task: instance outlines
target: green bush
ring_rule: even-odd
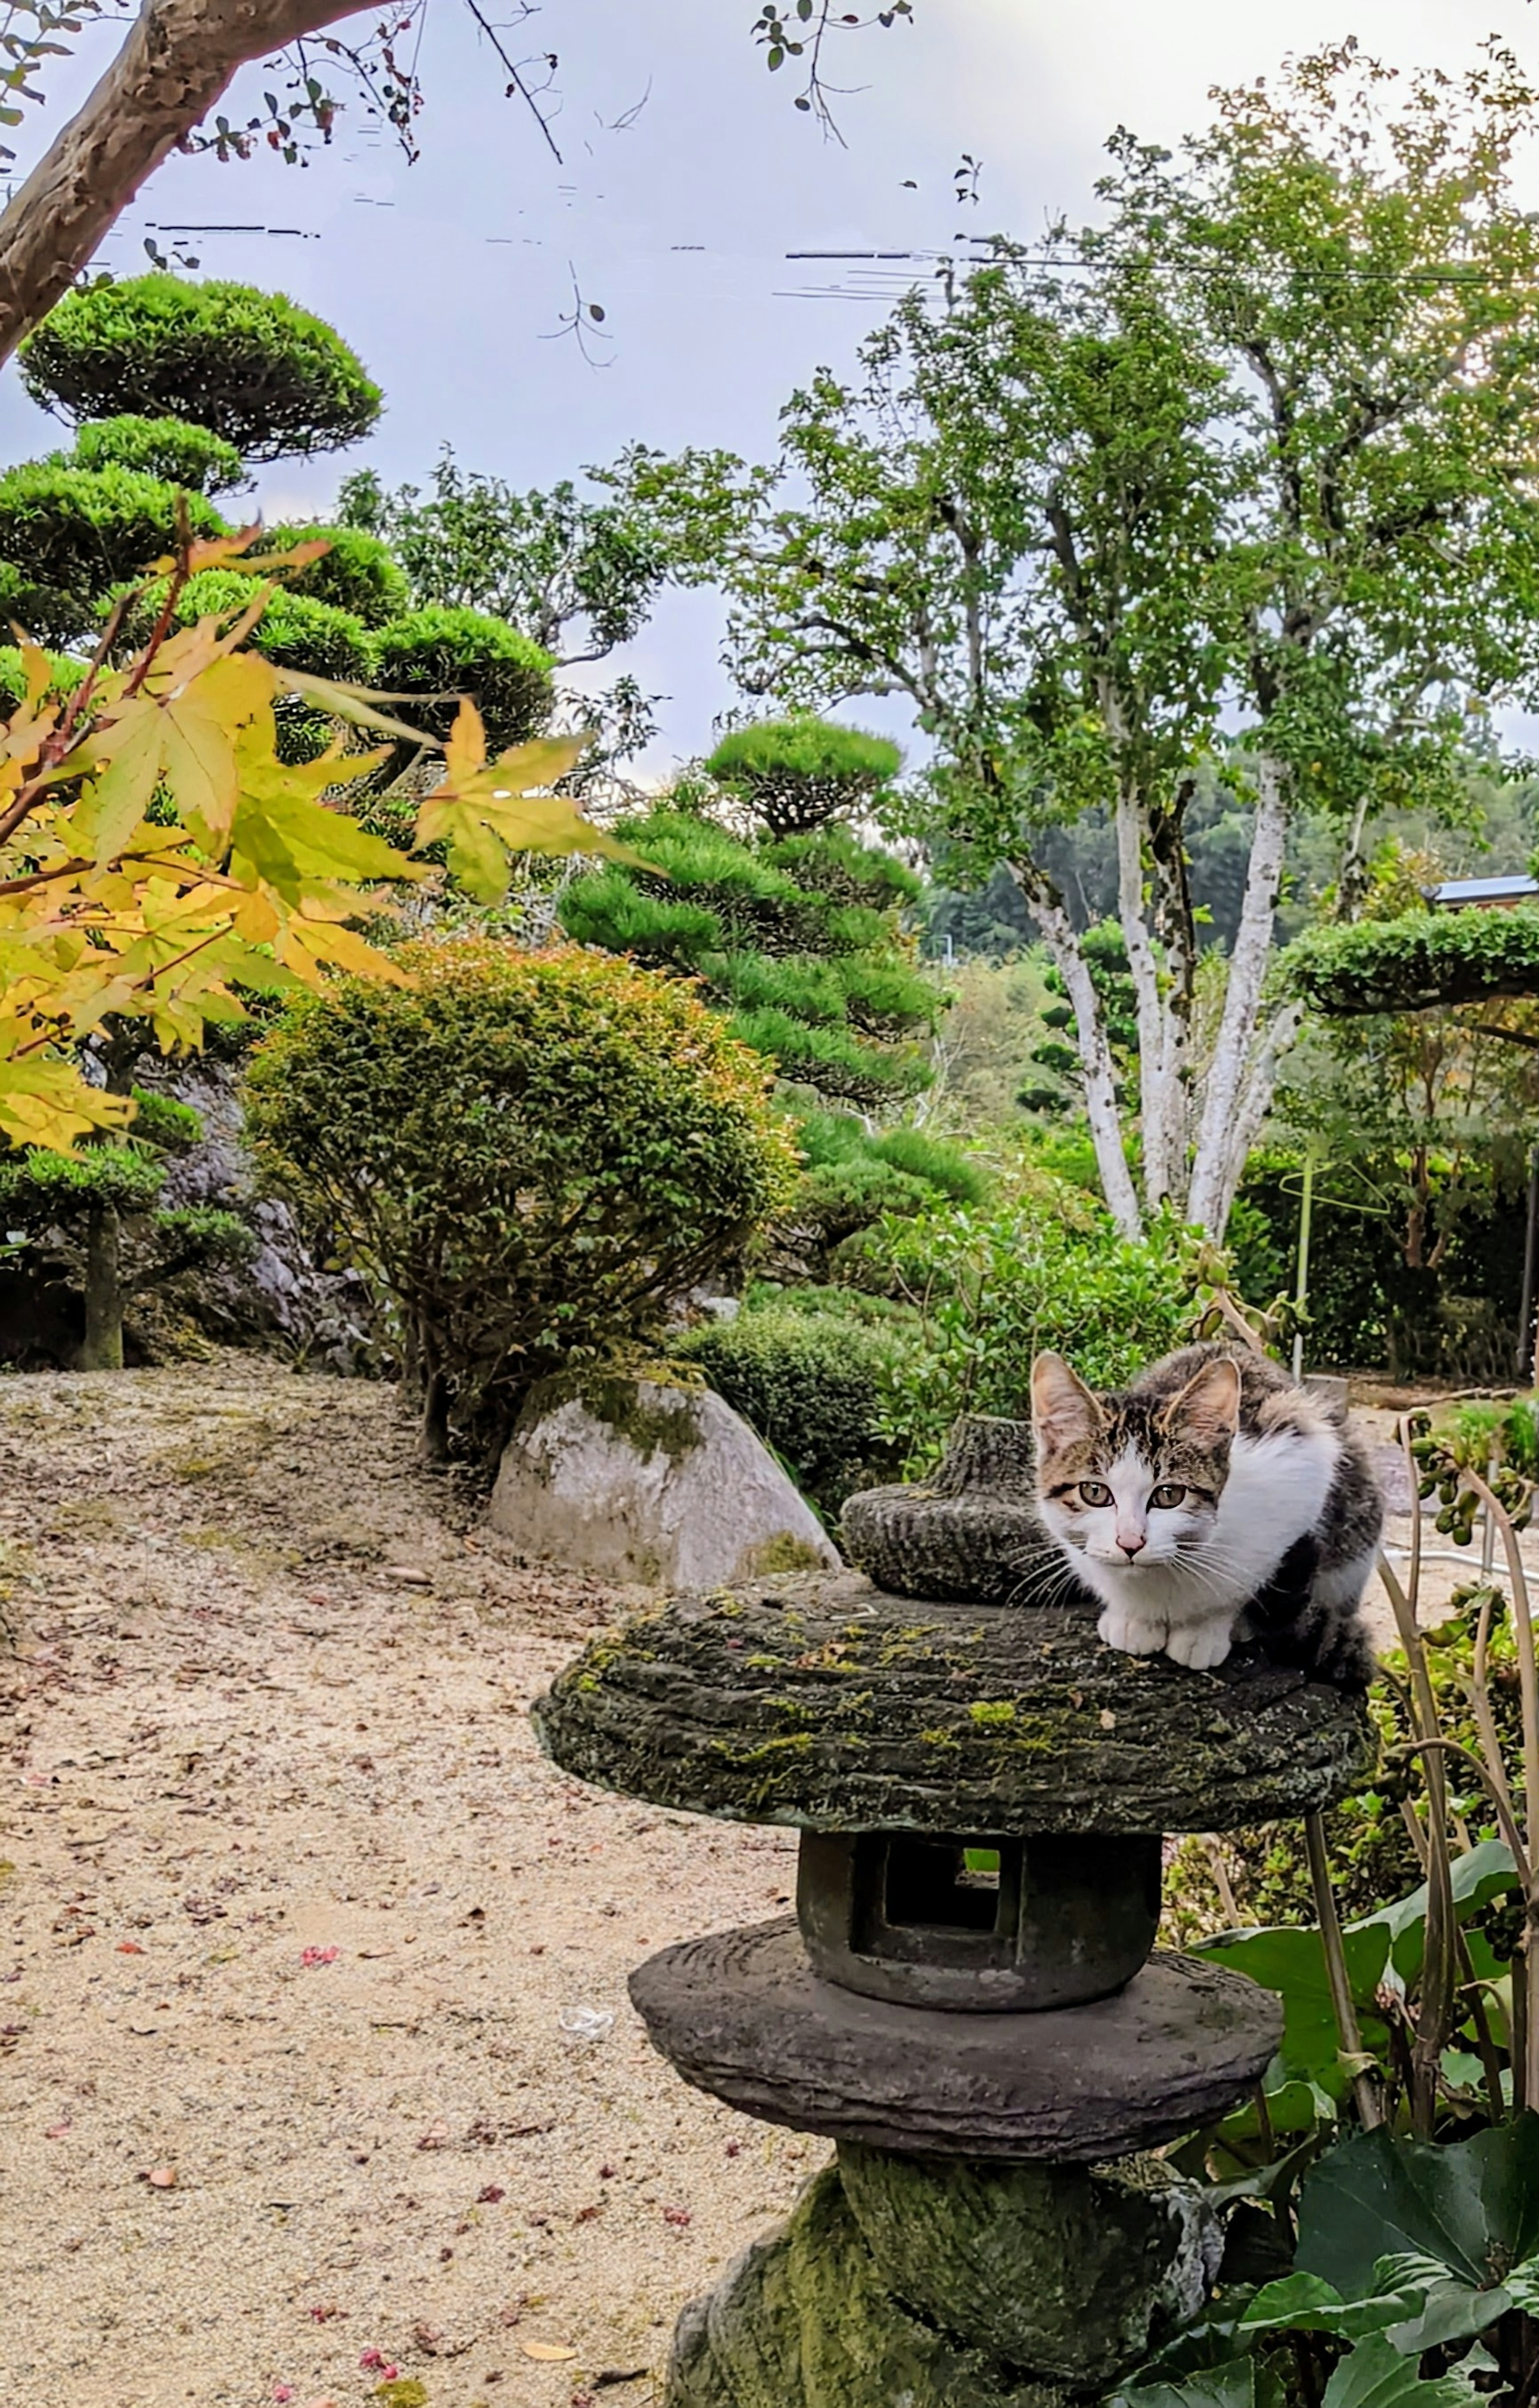
[[[677,1296],[734,1258],[756,1226],[784,1203],[795,1168],[789,1136],[767,1104],[763,1068],[683,984],[574,947],[535,953],[484,939],[439,939],[401,948],[408,986],[346,979],[295,1003],[258,1048],[248,1079],[249,1122],[265,1161],[394,1307],[430,1448],[446,1443],[449,1411],[478,1445],[495,1444],[533,1383],[655,1337]]]
[[[547,652],[504,623],[463,608],[431,607],[396,618],[378,630],[374,638],[375,681],[382,690],[412,699],[411,720],[442,738],[455,716],[458,696],[468,695],[477,704],[484,720],[490,748],[495,752],[531,738],[544,726],[552,706],[551,662]]]
[[[349,346],[324,322],[279,294],[229,281],[191,282],[164,272],[71,291],[20,347],[22,381],[33,400],[72,423],[129,412],[180,419],[209,429],[250,462],[344,448],[370,432],[379,418],[383,398]]]
[[[235,448],[204,426],[173,417],[151,418],[125,414],[88,423],[78,428],[71,453],[55,455],[54,465],[70,466],[93,471],[118,466],[190,491],[210,495],[240,487],[246,480],[242,459]]]
[[[174,485],[128,468],[110,466],[95,471],[38,462],[15,466],[0,477],[0,612],[43,642],[67,645],[95,632],[99,597],[140,574],[177,542],[178,504],[185,509],[194,534],[210,536],[228,531],[214,507],[200,494],[180,495]]]
[[[286,590],[350,613],[366,627],[377,628],[409,612],[410,595],[406,578],[382,540],[361,530],[333,523],[278,525],[266,531],[262,550],[284,550],[309,539],[323,538],[330,547],[326,553],[302,570],[286,572]]]
[[[790,837],[820,827],[833,817],[861,809],[897,776],[902,758],[898,746],[881,737],[811,716],[801,716],[750,724],[725,737],[705,764],[705,772],[729,790],[738,794],[775,837]]]
[[[908,1338],[901,1322],[846,1291],[770,1291],[748,1303],[734,1320],[702,1326],[686,1338],[677,1352],[704,1370],[712,1386],[785,1461],[799,1485],[832,1524],[850,1492],[896,1477],[901,1453],[880,1428],[883,1402]]]
[[[1092,1387],[1114,1387],[1147,1361],[1181,1343],[1193,1313],[1198,1285],[1198,1240],[1173,1224],[1155,1228],[1141,1240],[1120,1237],[1104,1211],[1090,1207],[1076,1189],[1054,1194],[1058,1183],[1038,1178],[1034,1194],[985,1211],[954,1205],[884,1224],[869,1253],[867,1275],[915,1303],[921,1323],[919,1346],[899,1362],[890,1383],[884,1427],[905,1447],[908,1468],[921,1470],[936,1459],[952,1422],[962,1412],[1027,1417],[1031,1359],[1041,1346],[1061,1350]]]

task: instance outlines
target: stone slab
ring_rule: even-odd
[[[885,2149],[976,2159],[1091,2162],[1157,2146],[1220,2115],[1256,2083],[1280,2042],[1282,2003],[1241,1976],[1197,1960],[1158,1953],[1122,1993],[1090,2004],[1031,2014],[962,2015],[877,2001],[818,1980],[808,1965],[793,1918],[781,1918],[676,1945],[652,1956],[631,1976],[631,1995],[654,2043],[691,2085],[763,2120]]]
[[[850,1573],[741,1584],[708,1597],[678,1598],[593,1641],[532,1710],[542,1746],[566,1770],[599,1785],[680,1811],[832,1831],[903,1830],[986,1835],[1213,1832],[1298,1815],[1332,1804],[1370,1770],[1375,1755],[1364,1701],[1239,1650],[1214,1673],[1116,1652],[1099,1641],[1093,1606],[1040,1603],[1028,1610],[895,1598]]]

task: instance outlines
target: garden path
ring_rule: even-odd
[[[15,1620],[21,1652],[0,1663],[0,2390],[66,2408],[261,2408],[276,2400],[361,2408],[389,2365],[423,2383],[430,2408],[547,2408],[648,2402],[677,2309],[791,2200],[821,2147],[739,2118],[686,2089],[649,2048],[625,1998],[625,1971],[653,1944],[783,1908],[794,1875],[791,1835],[693,1823],[571,1784],[537,1756],[523,1710],[554,1670],[625,1598],[527,1570],[415,1469],[392,1393],[232,1354],[209,1366],[104,1376],[0,1378],[0,1613]]]

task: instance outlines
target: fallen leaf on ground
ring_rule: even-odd
[[[71,2131],[73,2125],[66,2119],[45,2128],[44,2137],[51,2140],[64,2137]]]
[[[173,2165],[164,2165],[150,2170],[140,2177],[151,2186],[161,2189],[169,2189],[177,2186],[178,2178],[177,2166]]]
[[[130,1940],[117,1943],[116,1952],[133,1956],[143,1956],[146,1952],[138,1942]]]
[[[532,2359],[541,2362],[561,2362],[574,2360],[577,2356],[577,2351],[573,2347],[525,2340],[520,2344],[522,2353]]]

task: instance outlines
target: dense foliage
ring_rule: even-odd
[[[296,1006],[261,1044],[249,1078],[251,1124],[268,1163],[392,1303],[431,1444],[444,1444],[450,1415],[482,1438],[498,1433],[536,1380],[656,1336],[676,1297],[737,1255],[755,1227],[785,1200],[794,1169],[791,1142],[766,1103],[764,1068],[682,983],[575,947],[533,953],[486,939],[435,939],[402,948],[405,988],[348,980]]]
[[[939,1016],[940,990],[916,966],[896,922],[918,882],[897,861],[834,826],[805,837],[744,842],[702,814],[666,808],[623,824],[621,834],[651,868],[615,867],[576,881],[561,899],[562,923],[571,936],[652,965],[694,972],[743,1040],[774,1062],[783,1079],[841,1102],[875,1111],[921,1090],[931,1076],[918,1040]]]
[[[774,838],[802,835],[868,806],[896,777],[903,760],[898,747],[886,738],[809,715],[760,722],[727,734],[704,764],[706,773],[728,791],[740,796]]]
[[[121,1139],[103,1138],[67,1155],[44,1147],[13,1148],[0,1154],[0,1216],[13,1257],[34,1282],[48,1278],[78,1297],[81,1326],[79,1361],[82,1369],[118,1369],[123,1362],[123,1314],[132,1298],[196,1267],[242,1259],[255,1250],[254,1233],[237,1214],[207,1206],[161,1207],[170,1160],[197,1141],[202,1126],[195,1111],[161,1094],[135,1089],[133,1130]]]
[[[199,494],[178,494],[177,487],[140,471],[112,465],[95,470],[40,462],[16,466],[0,475],[0,611],[39,641],[65,646],[97,634],[97,605],[104,595],[177,548],[180,511],[194,535],[216,536],[227,531],[211,503]]]
[[[1296,990],[1316,1010],[1340,1016],[1405,1012],[1438,1007],[1446,1009],[1499,997],[1539,996],[1539,909],[1521,905],[1508,910],[1413,910],[1393,919],[1375,919],[1350,925],[1323,926],[1306,931],[1290,950],[1287,968]]]
[[[284,547],[322,539],[328,549],[291,579],[291,590],[300,596],[349,611],[367,627],[378,627],[407,614],[412,602],[406,574],[382,541],[358,529],[328,523],[285,524],[271,530],[273,543]]]
[[[208,496],[235,489],[246,482],[243,462],[236,448],[207,428],[178,418],[123,414],[86,423],[78,429],[72,452],[56,455],[52,464],[93,470],[114,466],[126,468]]]
[[[913,1307],[919,1320],[918,1343],[894,1366],[884,1425],[916,1472],[933,1465],[956,1417],[964,1412],[1028,1418],[1030,1361],[1041,1346],[1061,1350],[1092,1386],[1113,1387],[1189,1334],[1208,1267],[1198,1242],[1173,1224],[1134,1240],[1119,1236],[1101,1206],[1061,1181],[1037,1173],[1018,1197],[983,1211],[954,1205],[887,1222],[868,1245],[866,1279]]]
[[[912,1340],[905,1315],[845,1289],[752,1289],[735,1318],[705,1324],[687,1337],[676,1351],[701,1369],[713,1386],[785,1462],[794,1480],[832,1524],[848,1493],[897,1476],[902,1453],[884,1428],[884,1416],[896,1365]]]
[[[123,281],[94,284],[71,291],[20,349],[22,380],[32,398],[69,422],[98,420],[124,411],[186,420],[214,432],[246,459],[258,462],[346,447],[366,436],[380,415],[381,394],[347,344],[325,322],[280,295],[226,280],[194,283],[160,272]]]
[[[380,688],[398,698],[410,698],[416,722],[439,738],[446,734],[454,715],[457,696],[468,694],[478,707],[493,750],[521,742],[543,727],[551,709],[550,661],[539,647],[503,622],[468,609],[429,607],[415,610],[380,627],[373,640],[374,678]]]

